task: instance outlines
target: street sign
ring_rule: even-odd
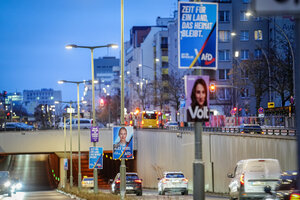
[[[103,169],[103,148],[101,147],[90,147],[89,150],[89,169]]]
[[[180,2],[179,0],[178,7],[179,12],[178,17],[178,58],[179,68],[183,68],[187,69],[189,68],[198,69],[202,68],[207,69],[217,69],[218,60],[217,57],[218,44],[217,40],[218,34],[218,3],[186,2]]]
[[[273,102],[268,102],[268,108],[274,108],[275,107],[275,103]]]
[[[261,106],[258,110],[259,115],[260,114],[263,114],[264,112],[264,110]]]
[[[300,1],[298,0],[254,0],[252,5],[253,9],[254,10],[260,15],[289,15],[300,14]]]
[[[68,170],[68,159],[66,158],[62,161],[64,161],[64,170]]]
[[[264,118],[264,114],[262,113],[261,113],[257,116],[260,118]]]
[[[95,126],[97,127],[91,127],[91,142],[98,142],[99,140],[99,127]]]

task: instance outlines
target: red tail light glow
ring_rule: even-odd
[[[300,194],[294,193],[290,195],[290,200],[300,200]]]
[[[116,182],[114,183],[119,184],[120,182],[120,180],[116,180]]]
[[[142,180],[138,179],[133,181],[137,183],[142,183]]]
[[[243,185],[244,185],[244,173],[243,173],[240,178],[240,184]]]
[[[184,178],[186,179],[182,179],[182,180],[186,185],[188,183],[188,179]]]

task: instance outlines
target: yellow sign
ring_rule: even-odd
[[[268,108],[274,108],[275,107],[275,103],[273,102],[268,102]]]

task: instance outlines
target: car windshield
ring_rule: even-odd
[[[126,176],[126,180],[134,180],[139,179],[137,175],[135,174],[127,174]]]
[[[166,176],[166,178],[184,178],[184,175],[181,173],[168,173]]]

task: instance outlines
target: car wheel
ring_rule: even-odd
[[[142,191],[141,191],[136,194],[138,196],[142,196]]]
[[[162,192],[160,191],[158,191],[158,195],[162,195]]]
[[[165,195],[165,191],[163,189],[161,194],[164,195]]]
[[[8,194],[8,197],[11,197],[12,195],[12,193],[10,191]]]

